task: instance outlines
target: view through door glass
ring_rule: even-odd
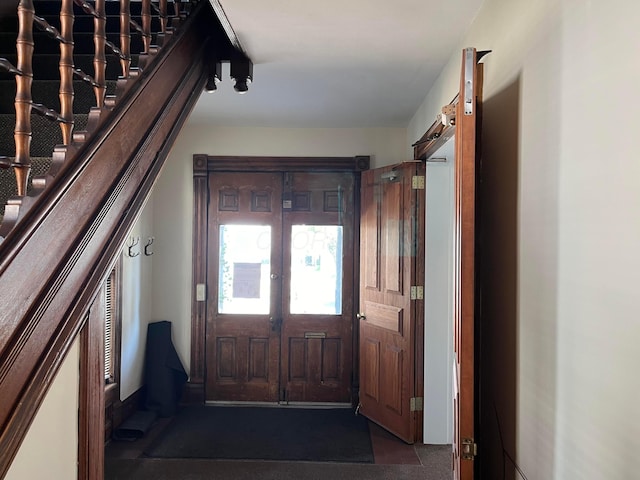
[[[292,225],[291,240],[291,286],[289,312],[293,314],[321,314],[340,315],[342,311],[342,296],[343,230],[342,226],[326,225]]]
[[[353,291],[353,209],[354,181],[352,173],[216,173],[209,175],[209,244],[207,264],[209,285],[206,343],[207,374],[206,397],[209,401],[261,402],[351,402]]]

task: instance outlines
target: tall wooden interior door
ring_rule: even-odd
[[[347,402],[351,401],[354,262],[354,176],[352,172],[311,173],[298,172],[213,172],[209,174],[208,285],[206,339],[206,399],[210,401],[246,402]]]
[[[361,191],[360,307],[359,311],[360,379],[360,412],[407,442],[414,443],[419,432],[416,398],[416,391],[421,383],[418,373],[422,371],[419,364],[422,358],[416,346],[416,339],[421,337],[419,329],[423,323],[423,302],[419,293],[422,285],[424,258],[424,191],[416,188],[420,177],[424,180],[424,163],[407,163],[397,166],[363,172]]]

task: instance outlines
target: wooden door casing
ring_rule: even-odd
[[[474,480],[476,394],[475,389],[475,351],[476,281],[475,276],[476,260],[476,189],[477,134],[479,129],[482,85],[482,66],[477,64],[478,56],[474,48],[463,49],[459,99],[456,108],[454,195],[454,290],[453,327],[454,341],[453,390],[454,424],[453,462],[453,480]],[[468,444],[466,453],[464,443]]]
[[[285,208],[283,215],[283,228],[285,268],[283,279],[283,310],[281,370],[282,387],[284,391],[284,400],[288,402],[351,402],[352,344],[352,321],[354,309],[352,290],[354,283],[354,175],[350,172],[316,173],[293,172],[285,174],[285,196],[291,200],[290,208]],[[292,244],[292,229],[293,225],[342,225],[342,291],[341,312],[335,315],[293,314],[289,312],[291,285],[290,264]]]
[[[424,164],[408,163],[397,166],[363,172],[361,189],[360,314],[359,330],[360,356],[360,412],[408,443],[413,443],[419,434],[416,412],[410,408],[411,400],[416,394],[416,386],[422,384],[417,379],[418,370],[416,363],[417,314],[424,311],[416,306],[423,300],[411,300],[411,287],[423,282],[417,279],[419,263],[425,260],[418,257],[418,245],[423,245],[424,205],[424,192],[412,189],[412,177],[424,172]]]
[[[207,296],[206,360],[207,369],[206,382],[206,400],[212,401],[263,402],[277,402],[279,398],[279,353],[280,331],[273,328],[272,320],[279,315],[280,295],[279,284],[272,282],[270,293],[270,311],[265,314],[224,314],[218,312],[218,281],[210,281]],[[271,226],[271,245],[281,244],[281,175],[272,173],[244,173],[240,175],[222,172],[209,175],[209,216],[208,277],[213,280],[218,278],[218,261],[220,226],[226,224],[250,224]],[[281,272],[281,251],[277,248],[271,248],[271,274],[278,276]]]

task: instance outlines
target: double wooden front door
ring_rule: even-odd
[[[280,172],[213,172],[209,174],[208,240],[207,266],[208,276],[206,342],[206,399],[210,401],[254,402],[351,402],[354,260],[354,174],[350,172],[332,173]]]

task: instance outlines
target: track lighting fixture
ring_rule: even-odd
[[[250,82],[251,84],[253,73],[253,64],[245,55],[231,60],[230,74],[231,78],[235,80],[234,90],[241,94],[247,92]]]
[[[207,81],[205,87],[205,92],[210,93],[217,91],[217,86],[220,82],[222,78],[222,66],[221,62],[217,61],[212,63],[210,67]]]

